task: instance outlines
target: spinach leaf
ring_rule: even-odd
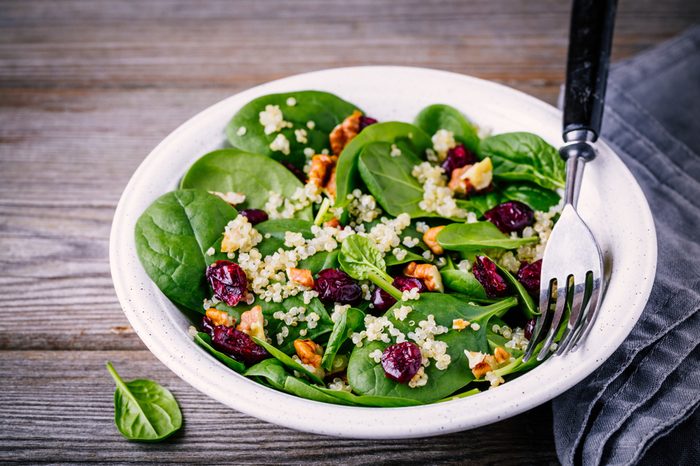
[[[425,369],[429,382],[423,387],[410,388],[407,384],[400,384],[386,378],[382,366],[368,356],[375,350],[383,351],[390,343],[374,341],[353,349],[350,359],[347,372],[349,383],[357,393],[364,395],[374,395],[406,398],[426,403],[436,401],[449,395],[462,388],[472,381],[474,377],[469,369],[464,350],[487,352],[489,348],[486,336],[488,320],[495,315],[502,315],[517,303],[516,298],[508,298],[488,306],[479,306],[471,304],[452,295],[439,293],[422,293],[417,301],[411,301],[412,310],[404,321],[396,320],[393,314],[394,307],[404,305],[401,301],[388,310],[385,315],[397,329],[407,335],[430,315],[434,316],[436,323],[450,329],[447,333],[435,336],[436,340],[445,342],[448,346],[447,352],[451,357],[451,363],[446,370],[438,370],[433,363]],[[479,331],[468,328],[462,331],[451,330],[453,319],[464,319],[480,325]]]
[[[452,132],[456,141],[461,142],[473,152],[477,152],[479,145],[479,139],[476,127],[458,110],[448,105],[442,104],[434,104],[423,109],[416,117],[414,124],[430,135],[434,134],[440,129],[444,129]]]
[[[180,184],[181,189],[194,188],[208,191],[229,192],[238,192],[246,195],[245,202],[238,207],[243,209],[248,208],[263,209],[269,197],[269,192],[275,192],[287,198],[292,196],[296,189],[304,186],[293,173],[277,162],[263,155],[245,152],[238,149],[221,149],[209,153],[203,156],[193,164],[184,176]],[[313,220],[312,206],[308,207],[294,214],[298,219]]]
[[[400,248],[406,249],[406,255],[402,259],[398,259],[393,253],[389,254],[385,257],[386,266],[389,267],[416,261],[417,262],[424,262],[425,260],[422,256],[411,251],[403,247]]]
[[[363,148],[359,157],[358,168],[362,179],[370,192],[385,211],[394,217],[406,212],[411,218],[436,216],[437,214],[428,212],[419,207],[419,203],[423,200],[424,191],[422,185],[412,175],[413,167],[421,162],[420,158],[406,144],[396,145],[401,151],[401,155],[396,157],[390,155],[392,151],[392,144],[385,142],[376,142],[368,144]]]
[[[445,398],[438,400],[437,403],[450,401],[459,399],[464,398],[475,395],[481,392],[482,391],[477,388],[473,388],[473,389],[460,393],[456,395],[449,396]]]
[[[407,147],[412,147],[414,153],[423,154],[425,150],[432,146],[430,137],[419,128],[411,124],[399,122],[388,122],[371,125],[362,130],[343,150],[338,160],[336,171],[336,207],[345,207],[349,201],[347,197],[360,183],[360,177],[358,169],[358,160],[364,146],[373,142],[403,143]]]
[[[422,402],[408,398],[384,396],[366,395],[356,395],[352,393],[344,391],[331,389],[323,387],[315,387],[319,390],[329,395],[347,402],[356,406],[381,407],[399,407],[414,406],[423,404]]]
[[[358,280],[364,280],[368,279],[399,301],[403,294],[392,285],[393,278],[386,273],[386,265],[383,257],[381,253],[369,238],[358,235],[350,235],[343,241],[338,259],[342,270],[352,277]]]
[[[297,371],[305,375],[314,382],[323,385],[323,381],[315,374],[289,356],[270,344],[268,342],[253,336],[252,338],[254,342],[264,348],[277,360],[289,369]]]
[[[459,208],[475,213],[479,218],[487,211],[503,202],[501,193],[494,191],[488,193],[471,196],[467,199],[457,199],[456,202]]]
[[[547,189],[554,190],[565,187],[565,166],[556,149],[538,136],[528,132],[515,132],[491,136],[481,141],[479,150],[481,158],[490,157],[494,166],[494,175],[497,179],[508,180],[517,180],[531,182]]]
[[[531,319],[540,315],[540,312],[537,306],[528,292],[516,277],[507,270],[494,261],[498,270],[514,290],[516,291],[521,309],[527,318]]]
[[[543,188],[537,185],[529,183],[520,183],[516,184],[509,184],[501,189],[501,196],[506,200],[514,200],[522,202],[526,204],[535,210],[542,211],[548,211],[552,207],[558,204],[561,198],[555,191]]]
[[[236,372],[241,373],[245,372],[245,365],[242,363],[219,351],[212,346],[212,341],[211,336],[205,333],[199,332],[194,336],[194,341],[201,347],[217,359]]]
[[[365,313],[358,309],[354,308],[349,308],[346,312],[341,313],[334,325],[333,329],[328,341],[321,363],[323,368],[329,371],[332,367],[336,356],[341,346],[352,334],[355,331],[362,327],[364,322]]]
[[[455,267],[451,259],[447,255],[447,264],[440,271],[444,286],[453,291],[475,298],[487,298],[486,292],[481,284],[471,272],[459,269]]]
[[[316,154],[329,147],[329,135],[333,128],[356,110],[356,106],[332,94],[318,91],[298,91],[286,93],[266,95],[253,100],[241,108],[233,117],[226,129],[228,140],[233,147],[271,157],[277,160],[290,162],[300,168],[305,164],[304,148],[311,147]],[[264,127],[260,122],[260,114],[269,105],[278,106],[282,112],[284,120],[293,126],[270,134],[265,134]],[[269,145],[280,134],[284,135],[289,142],[291,152],[286,156],[281,152],[272,150]],[[306,143],[299,142],[294,130],[304,130],[306,134]],[[312,128],[307,125],[308,121],[313,121]]]
[[[321,387],[316,386],[297,378],[289,376],[285,379],[284,390],[289,393],[304,398],[316,401],[335,404],[347,405],[351,405],[352,403],[341,398],[333,396],[320,389]]]
[[[177,304],[194,311],[203,312],[202,301],[210,296],[210,290],[205,278],[205,271],[208,264],[225,257],[223,254],[207,255],[206,251],[211,247],[219,252],[223,232],[228,222],[237,216],[237,211],[223,200],[204,191],[196,190],[180,190],[165,194],[152,203],[136,222],[135,233],[136,252],[146,272],[162,292],[171,300]]]
[[[182,415],[177,402],[171,392],[154,381],[143,379],[139,379],[128,382],[123,381],[109,361],[106,366],[116,384],[114,399],[115,411],[115,424],[122,435],[131,440],[155,442],[165,439],[181,428],[182,422]]]
[[[248,368],[243,374],[245,377],[260,377],[265,378],[272,387],[280,390],[284,390],[284,382],[289,375],[281,362],[273,358],[266,359]]]
[[[279,249],[289,249],[284,245],[286,232],[292,232],[301,233],[305,239],[311,239],[313,236],[311,229],[313,223],[307,220],[297,219],[271,219],[258,224],[254,227],[264,238],[257,246],[257,248],[263,256],[271,255]],[[269,238],[265,237],[269,234]]]
[[[513,238],[502,233],[496,226],[489,222],[483,221],[484,222],[466,223],[454,223],[448,225],[440,231],[437,237],[438,242],[445,250],[468,251],[466,252],[479,251],[490,248],[513,249],[523,245],[539,241],[538,237],[522,238]]]
[[[330,268],[337,268],[338,264],[338,256],[339,254],[338,249],[330,252],[324,251],[319,252],[299,262],[297,267],[304,269],[309,269],[313,275],[315,275],[322,270]]]

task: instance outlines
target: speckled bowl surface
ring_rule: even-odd
[[[607,268],[608,288],[592,332],[580,350],[565,357],[554,357],[530,372],[495,389],[459,400],[410,408],[372,408],[339,406],[312,401],[274,391],[236,374],[195,345],[186,332],[190,323],[150,280],[137,259],[133,232],[136,220],[155,198],[177,187],[179,179],[198,157],[225,144],[224,127],[235,112],[250,100],[264,94],[308,89],[328,91],[356,104],[381,121],[398,120],[410,122],[424,105],[446,102],[458,108],[474,122],[497,133],[526,130],[538,134],[557,147],[561,142],[561,114],[555,108],[513,89],[471,77],[435,70],[400,67],[357,67],[321,71],[294,76],[258,86],[221,101],[192,118],[163,140],[147,157],[129,181],[116,210],[110,238],[110,263],[115,289],[126,316],[144,343],[164,364],[197,389],[227,406],[270,422],[309,432],[356,438],[402,438],[434,435],[472,428],[510,417],[554,398],[595,371],[622,342],[636,322],[648,298],[655,273],[657,248],[655,231],[650,209],[635,179],[612,150],[599,141],[600,156],[586,167],[579,210],[601,245]]]

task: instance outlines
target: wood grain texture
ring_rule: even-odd
[[[425,66],[470,74],[508,84],[553,104],[564,74],[569,4],[558,0],[354,0],[255,0],[191,2],[187,0],[115,1],[70,0],[0,1],[0,388],[0,461],[49,462],[93,461],[134,462],[274,462],[337,461],[350,463],[401,462],[547,463],[555,461],[548,405],[522,416],[471,432],[409,442],[338,441],[283,429],[229,410],[197,393],[155,360],[129,327],[113,291],[108,262],[108,237],[114,208],[131,174],[149,151],[175,127],[205,107],[252,85],[292,74],[330,67],[377,64]],[[112,384],[103,366],[105,359],[112,359],[126,377],[151,376],[171,387],[184,406],[185,432],[163,445],[138,445],[123,441],[111,424]],[[620,60],[669,37],[700,20],[700,3],[680,0],[621,0],[613,56]]]

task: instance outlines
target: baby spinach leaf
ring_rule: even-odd
[[[279,249],[289,249],[284,245],[286,232],[292,232],[301,233],[305,239],[310,239],[314,236],[311,232],[312,222],[300,219],[273,219],[259,223],[254,228],[263,236],[263,240],[257,245],[257,248],[263,256],[271,255]]]
[[[123,381],[110,362],[106,362],[107,369],[116,383],[116,389],[114,398],[115,412],[115,424],[122,435],[131,440],[153,442],[165,439],[181,428],[182,422],[182,415],[177,402],[171,392],[154,381],[143,379],[139,379],[128,382]]]
[[[269,359],[266,359],[248,368],[243,374],[247,377],[261,377],[267,380],[267,381],[272,387],[284,391],[284,382],[289,375],[281,362],[273,358]]]
[[[514,132],[491,136],[481,141],[479,151],[482,158],[490,157],[494,166],[494,175],[497,179],[508,180],[517,180],[531,182],[547,189],[554,190],[565,187],[565,166],[556,149],[538,136],[528,132]]]
[[[480,325],[479,331],[468,328],[462,331],[451,330],[434,338],[439,341],[444,341],[448,346],[447,352],[451,357],[451,363],[446,370],[438,370],[433,362],[425,370],[429,380],[425,386],[412,388],[405,384],[400,384],[386,378],[381,364],[377,364],[368,356],[375,350],[383,351],[389,344],[382,342],[366,342],[363,346],[354,348],[350,358],[347,373],[349,383],[357,393],[364,395],[374,395],[406,398],[427,403],[440,400],[465,386],[475,378],[469,369],[464,350],[487,352],[489,348],[486,336],[488,320],[495,315],[502,315],[517,303],[516,298],[508,298],[488,306],[480,306],[468,303],[452,295],[440,293],[421,293],[419,300],[411,302],[412,310],[404,321],[396,320],[391,307],[385,315],[397,329],[407,335],[430,315],[434,316],[436,323],[451,329],[453,319],[464,319]],[[406,303],[398,302],[395,307]]]
[[[432,145],[430,137],[419,128],[411,124],[399,122],[387,122],[370,125],[363,130],[344,148],[338,160],[336,171],[336,207],[345,207],[349,201],[346,196],[360,185],[360,176],[358,166],[359,155],[367,144],[374,142],[403,143],[408,147],[412,147],[414,153],[421,154]]]
[[[352,405],[352,402],[343,399],[339,397],[335,397],[321,389],[321,387],[316,386],[297,378],[289,376],[285,379],[284,390],[289,393],[304,398],[316,401],[335,404],[348,405]]]
[[[477,152],[479,145],[479,139],[476,127],[458,110],[448,105],[442,104],[434,104],[423,109],[416,117],[414,124],[430,135],[434,134],[440,129],[444,129],[452,132],[456,141],[460,142],[474,152]]]
[[[422,402],[408,398],[368,395],[356,395],[347,391],[335,390],[323,387],[315,387],[319,390],[333,397],[338,398],[356,406],[381,407],[400,407],[415,406],[423,404]]]
[[[393,279],[386,272],[386,265],[383,257],[381,253],[369,238],[358,235],[351,235],[344,239],[338,259],[342,270],[352,277],[358,280],[364,280],[368,279],[399,301],[403,294],[392,285]]]
[[[437,216],[437,214],[427,212],[418,206],[423,199],[424,191],[422,185],[412,175],[413,167],[421,162],[420,158],[405,144],[400,145],[401,155],[396,157],[390,155],[392,151],[392,144],[385,142],[376,142],[368,144],[363,148],[359,157],[358,168],[362,179],[370,192],[385,211],[395,217],[406,212],[411,218]]]
[[[471,272],[459,269],[455,267],[451,259],[447,256],[447,265],[439,270],[445,287],[453,291],[475,298],[488,298],[483,287]]]
[[[386,266],[389,267],[416,261],[419,262],[424,262],[425,260],[422,256],[411,251],[406,249],[406,255],[402,259],[398,259],[393,253],[388,253],[385,257]]]
[[[236,372],[241,373],[245,372],[245,365],[242,363],[219,351],[212,346],[212,341],[211,336],[205,333],[199,332],[194,336],[194,341],[201,347],[217,359]]]
[[[498,270],[501,274],[515,291],[517,294],[519,303],[522,310],[526,317],[529,319],[539,316],[540,312],[537,306],[528,292],[516,277],[506,269],[494,261]]]
[[[458,207],[467,211],[475,213],[479,218],[487,211],[503,202],[503,199],[501,193],[493,191],[488,193],[471,196],[467,199],[457,199],[456,202]]]
[[[215,260],[226,257],[219,254],[210,257],[206,252],[211,246],[219,252],[223,232],[228,222],[237,216],[237,211],[223,200],[204,191],[196,190],[180,190],[165,194],[152,203],[136,222],[135,233],[136,252],[146,272],[162,292],[175,303],[191,310],[203,312],[202,305],[203,300],[211,295],[205,276],[206,266]]]
[[[522,202],[526,204],[535,210],[542,211],[548,211],[552,207],[558,204],[562,198],[554,191],[546,189],[534,184],[528,183],[518,183],[516,184],[509,184],[501,189],[501,196],[506,200],[514,200]]]
[[[338,268],[338,256],[339,254],[338,249],[330,252],[324,251],[319,252],[303,260],[298,263],[298,268],[307,269],[314,275],[322,270],[330,268]]]
[[[485,221],[483,222],[467,223],[456,223],[450,224],[440,231],[437,237],[438,242],[444,249],[460,251],[479,251],[492,248],[513,249],[523,245],[539,241],[538,237],[522,238],[512,238],[502,233],[496,226],[489,222]]]
[[[251,337],[255,343],[263,347],[276,359],[289,369],[297,371],[305,375],[314,382],[323,385],[323,381],[316,375],[301,364],[296,361],[289,356],[267,342],[256,337]]]
[[[305,161],[304,148],[311,147],[316,154],[329,147],[329,133],[357,108],[354,104],[347,102],[332,94],[318,91],[298,91],[286,93],[266,95],[253,100],[241,108],[234,116],[226,129],[228,139],[232,146],[251,152],[268,156],[281,161],[288,161],[301,168]],[[269,105],[278,106],[283,115],[284,120],[293,126],[270,134],[265,134],[264,127],[260,122],[260,114]],[[289,141],[290,154],[285,156],[282,152],[272,150],[269,145],[280,133]],[[300,142],[295,134],[295,130],[304,130],[307,142]],[[311,121],[311,125],[306,124]]]
[[[263,209],[269,198],[269,192],[275,192],[287,198],[291,197],[297,188],[303,187],[302,183],[286,168],[277,162],[263,155],[245,152],[238,149],[221,149],[209,153],[203,156],[193,164],[183,178],[180,185],[182,189],[193,188],[209,191],[228,192],[235,192],[245,194],[245,202],[238,207],[244,209],[248,208]],[[298,219],[313,220],[312,208],[309,206],[295,214]]]
[[[440,400],[437,401],[437,403],[455,400],[475,395],[481,392],[482,391],[477,388],[473,388],[473,389],[460,393],[456,395],[449,396]]]
[[[351,336],[353,332],[361,328],[364,322],[365,313],[358,309],[354,308],[350,308],[345,312],[340,314],[337,321],[334,324],[333,329],[328,341],[321,363],[323,368],[329,371],[332,367],[337,353],[344,342]]]

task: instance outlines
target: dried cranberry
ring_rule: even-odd
[[[381,358],[381,362],[386,377],[399,383],[407,383],[414,377],[421,367],[422,357],[420,349],[415,343],[409,342],[402,342],[390,346],[385,349]]]
[[[441,166],[449,180],[454,169],[461,168],[467,165],[476,163],[478,161],[475,154],[473,153],[462,144],[461,143],[448,151],[447,155]]]
[[[536,297],[539,295],[542,260],[540,259],[529,264],[526,262],[522,262],[519,270],[517,273],[517,278],[518,280],[532,296]]]
[[[286,161],[281,161],[282,165],[284,166],[298,178],[301,182],[305,184],[307,180],[306,174],[300,169],[295,165],[291,163]]]
[[[264,211],[260,209],[244,209],[239,212],[239,214],[247,218],[248,222],[254,225],[268,220],[268,214]]]
[[[212,338],[213,346],[221,351],[246,364],[251,365],[259,362],[270,357],[269,353],[262,347],[258,345],[246,334],[232,327],[220,326],[215,326]]]
[[[488,296],[492,298],[503,296],[507,290],[507,285],[503,277],[498,272],[495,263],[485,256],[476,256],[474,263],[472,267],[472,271],[475,277],[484,288]]]
[[[370,125],[375,124],[379,121],[375,119],[364,115],[360,117],[359,124],[359,131],[361,131],[365,128]]]
[[[210,318],[206,316],[204,316],[202,321],[202,325],[201,325],[203,332],[208,334],[211,336],[213,336],[214,329],[214,325]]]
[[[230,306],[234,306],[245,297],[247,285],[247,279],[243,270],[236,263],[225,260],[219,260],[210,265],[206,271],[206,277],[216,296]]]
[[[491,209],[484,213],[484,217],[496,226],[504,233],[516,232],[520,232],[527,226],[534,224],[534,213],[532,209],[524,203],[517,201],[508,201]]]
[[[359,302],[362,296],[362,291],[360,286],[348,275],[344,272],[338,269],[325,269],[320,271],[314,285],[314,290],[319,293],[319,298],[322,302],[327,303],[355,304]]]
[[[421,279],[403,276],[399,276],[394,279],[392,283],[399,291],[409,291],[417,287],[419,292],[427,292],[428,290],[426,285]],[[378,287],[372,292],[371,302],[376,310],[383,312],[387,310],[396,303],[396,299],[395,299],[385,291]]]
[[[528,320],[525,326],[524,331],[524,335],[526,339],[530,340],[534,331],[536,324],[536,319],[532,319]]]

